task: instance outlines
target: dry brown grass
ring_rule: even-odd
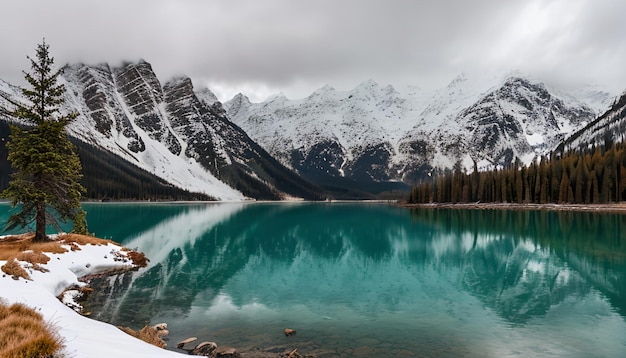
[[[72,234],[64,234],[57,237],[56,240],[51,240],[47,242],[37,243],[32,242],[34,235],[32,232],[27,234],[8,236],[0,240],[0,260],[8,260],[9,258],[16,257],[18,253],[30,250],[35,252],[64,253],[69,251],[61,245],[70,245],[74,251],[78,247],[75,245],[105,245],[110,244],[120,245],[112,241],[84,235]]]
[[[96,237],[84,235],[74,234],[65,234],[58,237],[58,241],[64,242],[64,243],[68,244],[73,242],[79,245],[102,245],[113,244],[119,246],[119,244],[113,241],[105,239],[101,239]]]
[[[32,232],[27,234],[16,235],[5,237],[0,240],[0,260],[5,260],[8,262],[2,267],[2,271],[13,276],[15,278],[22,277],[30,280],[30,276],[14,259],[27,262],[31,265],[33,269],[44,272],[48,271],[40,265],[49,262],[49,257],[43,253],[49,253],[60,254],[69,251],[62,245],[69,245],[72,251],[80,250],[79,245],[106,245],[110,243],[120,245],[110,240],[101,239],[90,236],[74,234],[66,234],[58,236],[55,240],[51,240],[47,242],[32,242],[34,235]],[[140,257],[137,257],[138,262],[141,262]]]
[[[60,352],[63,347],[63,340],[56,332],[54,327],[50,324],[43,321],[43,317],[36,311],[20,303],[13,304],[9,306],[0,301],[0,357],[7,358],[40,357],[61,357]]]
[[[7,263],[0,268],[5,274],[12,276],[16,281],[19,277],[29,280],[33,280],[28,273],[20,264],[15,258],[7,260]]]
[[[142,340],[148,343],[156,346],[160,348],[165,348],[167,345],[159,335],[157,329],[154,327],[145,325],[140,331],[136,331],[129,327],[123,327],[119,326],[118,328],[124,332],[132,336]]]
[[[139,267],[146,267],[149,261],[145,255],[144,253],[132,250],[127,252],[127,256],[133,263],[135,265]]]
[[[16,257],[17,259],[21,261],[26,261],[35,264],[47,264],[50,259],[51,258],[41,252],[27,251],[19,253]]]
[[[48,252],[51,253],[63,253],[69,251],[62,247],[60,241],[54,240],[48,242],[34,243],[32,241],[34,234],[30,233],[31,234],[26,234],[6,237],[0,240],[0,260],[7,260],[16,257],[25,251],[32,251],[36,253]],[[44,262],[36,262],[39,263],[46,263]]]

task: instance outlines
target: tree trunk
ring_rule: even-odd
[[[35,242],[40,242],[47,241],[46,228],[46,209],[45,202],[41,201],[36,204],[36,217],[35,219],[36,223],[36,227],[35,236],[32,241]]]

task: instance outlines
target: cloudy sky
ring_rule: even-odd
[[[470,77],[518,71],[553,86],[570,87],[586,84],[595,84],[614,93],[621,93],[626,87],[626,1],[620,0],[350,0],[116,0],[97,1],[76,0],[0,0],[0,79],[21,85],[23,69],[28,69],[27,55],[34,56],[35,47],[45,36],[57,65],[80,62],[91,64],[106,62],[113,66],[129,61],[145,60],[150,63],[162,82],[179,75],[187,75],[193,79],[196,86],[208,86],[224,101],[241,91],[256,102],[281,91],[290,98],[302,98],[327,83],[341,90],[347,90],[370,78],[382,85],[414,85],[429,89],[443,87],[461,72]]]

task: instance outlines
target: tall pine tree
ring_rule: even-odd
[[[14,207],[18,207],[18,211],[9,218],[6,228],[24,227],[35,221],[35,236],[33,241],[47,241],[46,226],[52,223],[58,230],[60,221],[65,222],[69,220],[74,221],[74,232],[87,233],[85,214],[80,205],[80,197],[85,190],[80,183],[82,172],[80,160],[64,129],[78,114],[61,115],[60,106],[63,102],[64,86],[56,83],[61,70],[51,71],[54,61],[49,52],[49,45],[44,41],[36,47],[36,61],[28,57],[31,63],[31,73],[24,72],[25,78],[32,88],[22,88],[22,92],[28,103],[14,103],[15,109],[11,111],[11,115],[25,124],[25,129],[12,124],[10,138],[7,144],[8,158],[15,171],[7,188],[0,195],[10,199]]]

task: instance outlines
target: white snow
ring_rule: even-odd
[[[545,142],[544,139],[543,135],[541,133],[537,133],[529,134],[527,132],[526,137],[526,138],[528,142],[531,146],[535,146],[543,144]]]
[[[82,316],[56,298],[64,289],[73,284],[82,285],[77,279],[83,275],[96,272],[104,268],[119,267],[122,263],[114,261],[115,253],[124,254],[120,246],[109,244],[105,246],[83,245],[79,251],[72,251],[62,254],[45,254],[51,258],[43,267],[51,271],[44,273],[30,269],[29,275],[34,280],[30,281],[22,279],[15,280],[7,275],[0,276],[0,298],[9,303],[23,303],[41,313],[46,321],[54,324],[64,341],[64,352],[69,357],[94,358],[104,358],[115,357],[119,358],[162,357],[183,357],[179,353],[158,348],[126,334],[114,326]],[[0,267],[7,262],[0,260]]]

